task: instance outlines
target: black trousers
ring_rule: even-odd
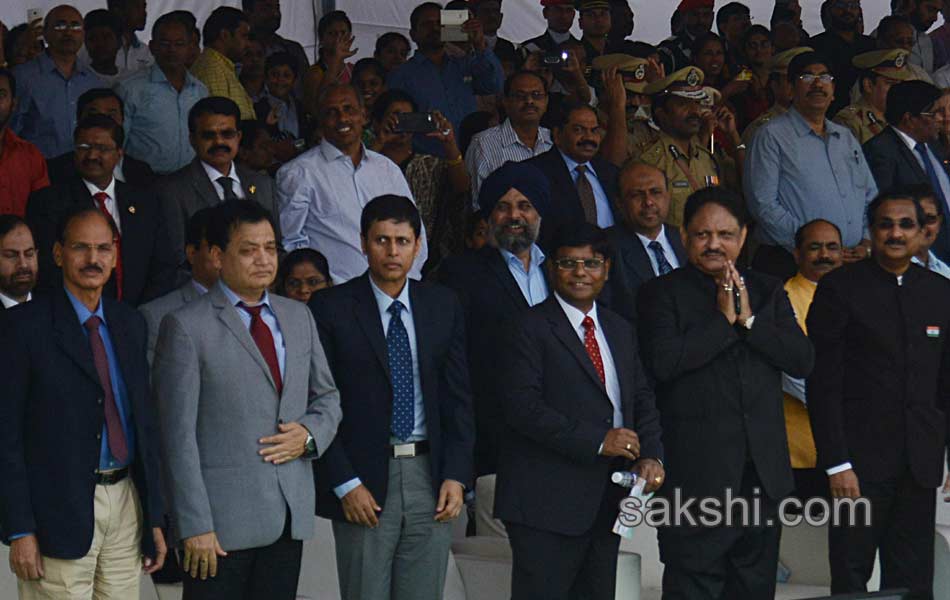
[[[570,536],[536,529],[515,523],[505,522],[513,555],[512,600],[613,600],[615,595],[617,562],[620,539],[612,530],[623,494],[610,489],[614,484],[608,484],[608,491],[604,496],[592,529],[581,536]]]
[[[934,489],[919,486],[907,469],[895,480],[883,482],[859,481],[862,495],[871,501],[871,527],[865,527],[865,510],[858,510],[856,526],[850,527],[845,518],[838,527],[829,527],[829,551],[833,594],[863,592],[871,575],[876,551],[880,551],[881,577],[881,590],[905,588],[911,591],[907,599],[928,600],[933,599],[934,555],[934,529],[936,506]],[[846,517],[844,510],[840,515]]]
[[[798,268],[793,255],[782,247],[762,244],[758,247],[752,261],[751,266],[753,270],[772,275],[777,277],[784,281],[794,276],[797,272]]]
[[[288,507],[285,528],[279,539],[268,546],[228,552],[227,557],[218,557],[217,577],[202,580],[193,578],[187,572],[183,577],[183,600],[295,600],[302,557],[302,542],[291,538],[291,525],[290,512]]]
[[[753,488],[760,488],[758,498],[762,518],[760,523],[747,526],[693,527],[663,527],[658,532],[661,559],[664,563],[662,599],[667,600],[771,600],[775,595],[778,558],[781,529],[778,519],[778,503],[761,493],[763,487],[753,465],[749,463],[746,467],[738,496],[753,499]],[[770,518],[772,525],[765,524]]]

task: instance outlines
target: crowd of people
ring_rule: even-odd
[[[409,36],[392,31],[378,37],[372,57],[356,60],[352,22],[341,10],[320,17],[316,57],[280,35],[281,1],[253,0],[215,9],[203,24],[183,9],[158,16],[145,43],[146,0],[109,0],[87,14],[62,4],[34,22],[0,29],[0,475],[0,530],[22,598],[137,598],[141,570],[163,581],[183,580],[184,599],[293,599],[315,513],[332,521],[341,596],[346,599],[441,598],[455,518],[473,508],[475,479],[494,481],[494,507],[512,547],[512,600],[613,599],[620,537],[611,531],[627,489],[610,482],[616,471],[629,471],[660,499],[756,498],[763,518],[776,516],[783,498],[866,499],[867,521],[829,527],[831,593],[864,591],[879,552],[882,588],[906,588],[910,599],[933,598],[935,491],[944,481],[950,413],[950,24],[932,29],[948,0],[895,0],[881,23],[864,23],[861,0],[824,0],[821,33],[803,30],[799,0],[777,0],[767,28],[740,2],[681,0],[670,18],[670,37],[656,46],[641,41],[628,0],[539,0],[547,30],[521,43],[501,38],[503,0],[424,1],[410,12]],[[781,526],[772,520],[728,525],[664,524],[658,529],[665,599],[774,598]],[[461,41],[444,42],[443,10],[469,10]]]

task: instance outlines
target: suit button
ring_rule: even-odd
[[[101,441],[101,433],[99,434],[97,434],[96,437],[97,441]]]
[[[612,423],[612,419],[611,418],[608,418],[604,419],[605,424],[609,424],[608,425]]]
[[[102,405],[104,400],[101,396],[97,401],[99,405]]]

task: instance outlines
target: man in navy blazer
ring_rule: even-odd
[[[361,239],[370,266],[367,273],[346,283],[314,294],[310,303],[331,370],[340,391],[343,419],[334,442],[316,462],[317,514],[333,520],[341,594],[345,600],[403,598],[431,599],[442,596],[451,535],[451,523],[463,508],[463,491],[472,483],[474,432],[462,308],[453,292],[437,284],[421,284],[406,277],[419,250],[420,216],[414,204],[407,198],[389,195],[374,198],[361,212]]]
[[[156,423],[150,406],[145,321],[136,311],[101,294],[115,264],[114,228],[96,208],[80,207],[65,215],[53,253],[63,272],[63,288],[13,308],[0,333],[0,379],[5,382],[0,407],[0,526],[4,543],[11,544],[11,565],[18,578],[20,598],[75,597],[110,597],[137,598],[143,561],[148,573],[161,568],[166,549],[160,527],[163,511],[159,478]]]

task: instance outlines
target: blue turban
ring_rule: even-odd
[[[523,162],[516,162],[508,161],[489,175],[483,182],[479,192],[478,201],[480,212],[487,217],[492,211],[499,200],[514,187],[530,201],[535,209],[543,219],[551,207],[551,193],[549,180],[541,170],[534,166]]]

